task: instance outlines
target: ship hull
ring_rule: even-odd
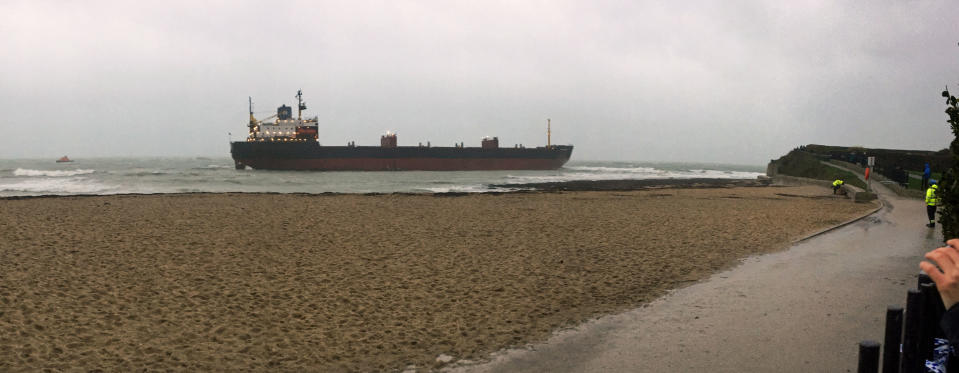
[[[355,171],[396,171],[411,170],[434,171],[500,170],[549,170],[561,168],[570,158],[573,146],[560,146],[533,148],[407,147],[322,146],[315,142],[231,142],[231,154],[238,168],[250,167],[255,169],[284,170]]]

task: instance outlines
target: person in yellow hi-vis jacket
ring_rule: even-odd
[[[833,187],[833,194],[837,194],[839,190],[842,186],[844,183],[844,181],[840,179],[838,179],[834,181],[832,185]]]
[[[927,227],[935,227],[935,214],[937,207],[938,198],[937,197],[937,192],[938,186],[936,180],[929,180],[930,185],[926,192],[925,202],[927,206],[927,213],[929,220]]]

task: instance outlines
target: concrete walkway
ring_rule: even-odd
[[[849,168],[835,163],[824,161],[820,161],[821,164],[831,167],[843,170],[851,173],[857,177],[861,182],[866,183],[867,182],[864,175],[861,171],[855,170]]]
[[[904,305],[907,289],[915,285],[919,262],[923,253],[941,245],[941,233],[925,227],[925,211],[922,201],[900,198],[878,183],[872,183],[886,206],[879,212],[854,223],[797,244],[785,251],[748,259],[741,265],[707,280],[673,292],[641,308],[591,321],[579,327],[558,333],[545,343],[497,354],[490,363],[451,369],[460,372],[837,372],[856,371],[859,341],[867,338],[882,342],[886,305]]]

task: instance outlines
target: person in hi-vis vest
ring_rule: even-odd
[[[927,213],[929,220],[927,227],[935,227],[935,214],[938,200],[937,195],[938,186],[936,180],[929,180],[930,185],[926,192],[925,200],[927,207]]]
[[[833,189],[833,194],[837,194],[839,190],[842,186],[844,183],[844,181],[840,179],[838,179],[834,181],[832,185]]]

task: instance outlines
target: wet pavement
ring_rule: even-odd
[[[602,317],[575,328],[559,332],[545,343],[497,353],[489,363],[450,369],[459,372],[743,372],[837,372],[856,371],[859,340],[870,339],[882,342],[886,305],[904,305],[907,289],[914,286],[922,254],[941,245],[941,232],[926,227],[925,207],[921,200],[900,198],[882,186],[874,184],[885,206],[877,212],[853,223],[797,243],[785,251],[746,259],[743,264],[688,287],[677,290],[643,307],[620,314]]]

